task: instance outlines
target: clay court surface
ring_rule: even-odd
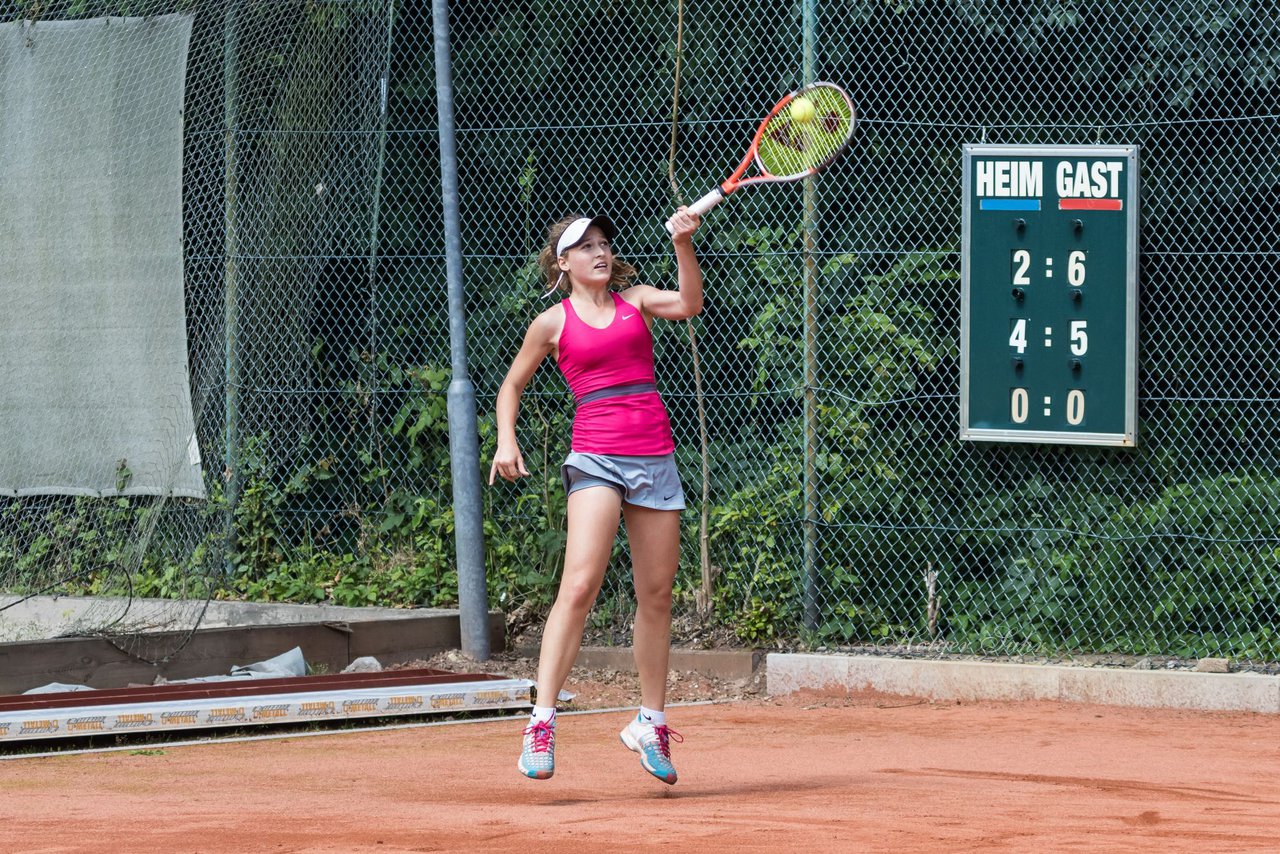
[[[899,697],[809,695],[672,708],[671,723],[686,739],[673,750],[682,779],[672,788],[647,777],[616,735],[628,715],[614,711],[561,717],[555,778],[541,782],[522,779],[515,768],[521,722],[514,720],[237,743],[139,747],[139,751],[22,759],[0,763],[1,850],[8,852],[542,852],[690,851],[694,852],[963,851],[1154,851],[1231,852],[1280,850],[1280,720],[1256,714],[1165,711],[1040,703],[933,703]]]

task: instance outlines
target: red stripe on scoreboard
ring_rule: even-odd
[[[1061,210],[1096,210],[1117,211],[1122,209],[1122,199],[1107,199],[1060,199],[1057,206]]]

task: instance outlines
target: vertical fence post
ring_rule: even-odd
[[[478,436],[474,387],[469,375],[466,340],[456,149],[452,89],[449,17],[447,0],[433,0],[432,4],[443,212],[452,368],[452,378],[447,395],[458,576],[462,652],[477,661],[487,660],[490,654],[484,556],[483,521],[481,505]]]
[[[238,37],[235,16],[236,3],[232,0],[226,7],[224,15],[223,70],[224,181],[224,490],[226,509],[226,543],[224,555],[224,572],[230,576],[235,548],[234,535],[234,520],[240,486],[238,453],[239,449],[240,360],[239,341],[239,268],[238,215],[239,211],[237,131],[239,98]]]
[[[382,63],[378,81],[379,90],[377,136],[370,210],[367,274],[369,317],[367,328],[369,360],[367,366],[369,400],[368,423],[370,452],[376,455],[378,468],[385,470],[382,460],[382,446],[378,436],[378,411],[382,380],[379,357],[379,282],[381,223],[387,140],[389,85],[392,41],[396,11],[396,0],[387,0]],[[384,486],[384,499],[386,479],[385,475],[380,478]]]
[[[820,556],[817,523],[821,512],[818,486],[816,461],[818,436],[816,389],[817,385],[816,334],[817,321],[815,211],[815,181],[808,177],[803,183],[804,336],[804,439],[803,462],[804,519],[803,566],[803,617],[805,630],[816,633],[819,623],[818,590],[818,568]],[[803,85],[814,82],[814,56],[815,0],[802,0],[803,50]]]

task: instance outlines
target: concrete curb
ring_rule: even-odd
[[[351,622],[400,619],[416,620],[425,616],[458,617],[457,609],[356,607],[347,607],[325,604],[298,604],[211,600],[207,602],[196,600],[135,599],[127,603],[118,597],[39,596],[26,598],[0,594],[0,608],[4,609],[0,625],[0,642],[35,641],[61,636],[82,629],[81,622],[87,620],[91,626],[123,613],[126,605],[133,616],[123,614],[126,620],[142,615],[140,619],[164,624],[169,616],[175,621],[171,628],[177,630],[198,618],[200,629],[229,628],[329,622]]]
[[[899,659],[883,657],[776,653],[767,655],[766,688],[770,695],[787,695],[804,689],[878,692],[940,700],[1044,700],[1138,707],[1280,713],[1280,677],[1248,673],[1224,674],[1181,671],[1154,671],[984,662]]]

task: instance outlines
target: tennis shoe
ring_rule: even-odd
[[[529,725],[523,732],[523,749],[517,766],[523,775],[533,779],[548,779],[554,774],[554,765],[555,726],[553,722],[537,722]]]
[[[642,767],[656,778],[668,784],[674,784],[677,780],[677,773],[671,760],[670,745],[672,741],[682,742],[683,738],[679,733],[664,725],[654,725],[645,723],[637,718],[621,731],[620,736],[622,742],[629,749],[639,754]]]

